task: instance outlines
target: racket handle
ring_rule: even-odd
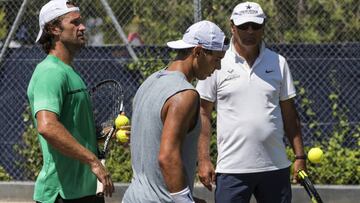
[[[104,196],[103,185],[99,180],[100,179],[97,179],[97,183],[96,196],[101,197],[103,197]],[[105,165],[105,159],[101,159],[101,162],[104,167]]]

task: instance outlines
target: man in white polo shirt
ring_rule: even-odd
[[[235,8],[230,18],[231,24],[232,40],[229,48],[221,62],[221,70],[217,70],[205,80],[198,82],[197,89],[201,97],[201,106],[202,130],[199,140],[199,174],[200,180],[210,191],[216,178],[215,200],[219,203],[248,202],[253,193],[258,202],[291,202],[290,167],[291,163],[287,158],[283,136],[287,136],[296,156],[294,164],[294,177],[297,177],[297,170],[306,168],[299,118],[294,105],[294,98],[296,94],[289,68],[284,57],[266,48],[262,41],[266,17],[259,4],[251,2],[239,3]],[[217,143],[218,151],[217,164],[215,172],[209,156],[209,142],[211,134],[211,113],[215,105],[217,112]]]

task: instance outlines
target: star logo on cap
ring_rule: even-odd
[[[247,9],[251,9],[251,6],[249,5],[246,6]]]

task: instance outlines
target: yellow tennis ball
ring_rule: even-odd
[[[120,141],[119,142],[123,143],[127,143],[129,141],[129,137],[126,135],[126,131],[124,130],[118,130],[116,134],[116,138]]]
[[[321,161],[323,157],[323,152],[320,148],[316,147],[312,148],[311,148],[308,153],[308,159],[313,163],[317,163],[321,162]]]
[[[130,122],[128,118],[124,115],[118,115],[116,119],[115,120],[115,125],[117,129],[118,129],[123,126],[129,125],[129,121]]]

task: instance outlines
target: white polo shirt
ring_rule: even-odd
[[[279,103],[280,100],[286,100],[295,96],[296,94],[291,75],[288,65],[284,57],[266,48],[263,42],[259,56],[251,69],[246,61],[237,54],[232,44],[227,52],[221,62],[221,70],[217,70],[209,77],[205,80],[199,81],[196,87],[202,99],[214,102],[217,110],[217,140],[218,154],[216,172],[221,173],[249,173],[275,170],[285,168],[291,164],[286,155],[285,146],[283,141],[284,133],[281,109]]]

